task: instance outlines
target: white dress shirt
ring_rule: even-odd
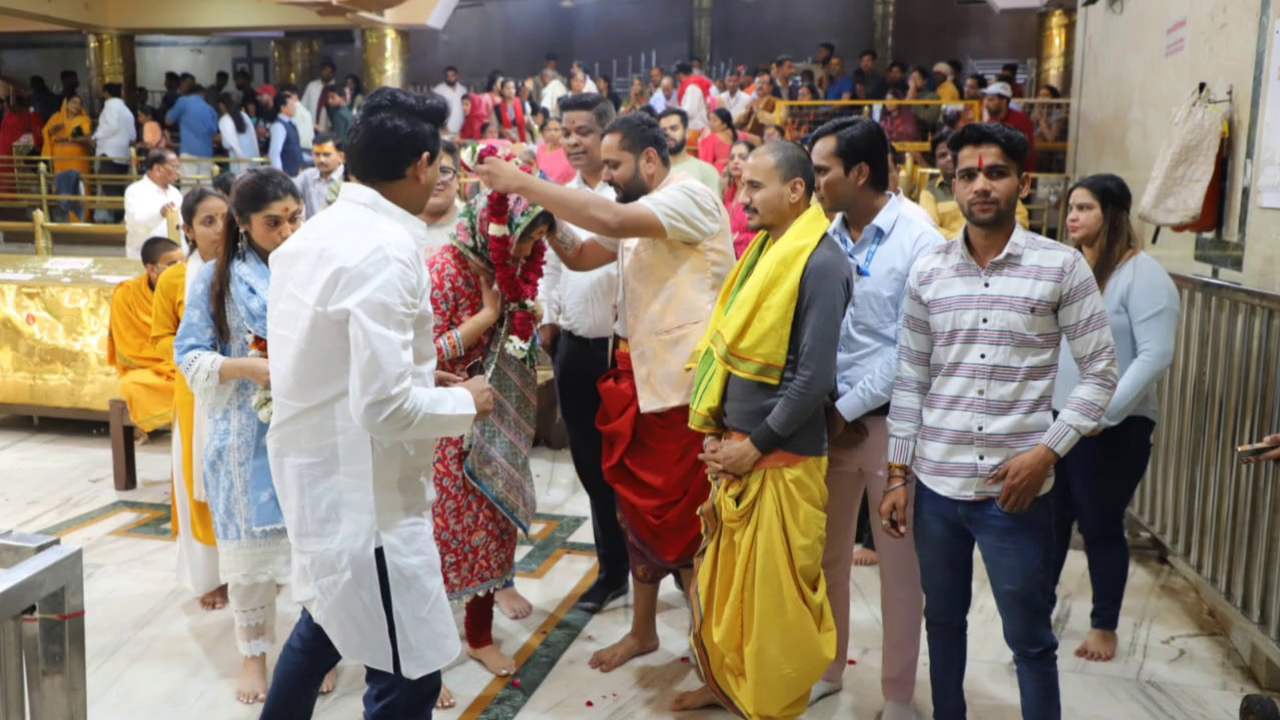
[[[890,462],[910,466],[921,483],[940,495],[961,501],[999,496],[1002,486],[987,481],[1002,464],[1041,444],[1063,458],[1083,435],[1097,429],[1117,385],[1116,355],[1107,310],[1087,261],[1073,248],[1015,227],[1004,251],[983,269],[974,261],[963,238],[922,253],[910,271],[899,343],[898,368],[888,419]],[[1063,339],[1080,369],[1080,381],[1054,419],[1052,397]],[[1053,489],[1052,471],[1041,489],[1041,496]]]
[[[541,105],[553,116],[559,117],[560,113],[558,105],[561,98],[569,92],[563,82],[558,78],[553,78],[551,82],[546,85],[542,91],[539,100]]]
[[[168,237],[168,223],[160,210],[167,204],[173,205],[175,212],[180,209],[183,199],[181,192],[173,184],[163,189],[145,176],[127,187],[124,196],[124,201],[126,232],[126,257],[133,259],[141,259],[141,250],[144,243],[151,237]]]
[[[897,368],[897,348],[909,271],[919,255],[946,242],[938,231],[906,210],[896,198],[889,196],[888,203],[854,241],[844,213],[838,214],[829,231],[842,247],[852,266],[854,277],[853,299],[842,323],[837,366],[838,410],[846,420],[852,422],[889,403]]]
[[[720,100],[723,106],[730,112],[731,116],[735,123],[742,117],[750,106],[751,100],[751,96],[739,90],[737,93],[733,94],[727,91],[720,95]]]
[[[308,161],[311,156],[311,151],[316,132],[315,127],[315,121],[312,113],[300,104],[297,109],[293,121],[298,130],[300,145],[304,152],[304,156]]]
[[[460,83],[456,83],[451,87],[446,82],[441,82],[432,88],[432,91],[446,100],[449,107],[449,115],[446,125],[447,133],[455,135],[459,133],[465,119],[463,113],[462,100],[468,93],[467,87]]]
[[[539,301],[544,310],[543,324],[558,325],[565,331],[584,338],[606,338],[612,335],[615,317],[615,302],[618,291],[617,262],[590,271],[578,272],[566,268],[556,254],[549,252],[546,256],[543,276],[539,284]],[[616,196],[613,187],[602,181],[596,188],[588,188],[580,173],[565,187],[589,191],[612,201]],[[576,227],[569,226],[579,237],[588,238],[589,234]]]
[[[114,159],[117,163],[126,162],[130,155],[129,150],[137,138],[137,130],[134,115],[121,99],[112,97],[106,100],[99,118],[99,125],[93,136],[96,141],[96,155]]]
[[[436,357],[429,274],[412,238],[412,227],[422,222],[366,186],[348,182],[335,204],[305,224],[272,255],[268,322],[274,415],[266,439],[272,474],[292,546],[293,596],[311,613],[344,659],[392,673],[393,657],[375,561],[375,548],[382,547],[387,567],[401,674],[415,680],[442,668],[457,656],[460,646],[433,536],[432,481],[435,438],[465,435],[475,418],[475,404],[465,388],[435,388]]]
[[[322,80],[316,79],[308,84],[299,103],[304,106],[315,122],[315,126],[321,131],[328,130],[327,113],[323,112],[326,105],[323,91],[325,86]],[[312,143],[306,142],[303,147],[310,147]]]
[[[709,123],[706,97],[698,86],[691,84],[686,90],[680,104],[682,109],[688,114],[688,130],[701,132],[707,128]]]

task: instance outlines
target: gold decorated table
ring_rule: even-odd
[[[0,256],[0,405],[24,414],[75,417],[106,416],[111,399],[118,397],[118,374],[107,362],[107,343],[112,292],[116,285],[142,272],[139,261],[116,257],[90,258],[84,257]]]

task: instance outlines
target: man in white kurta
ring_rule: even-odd
[[[293,594],[305,609],[280,657],[262,716],[263,720],[310,719],[323,676],[342,658],[367,666],[366,720],[422,720],[430,717],[441,687],[440,671],[461,650],[433,536],[431,481],[435,438],[466,434],[474,420],[492,410],[492,393],[482,376],[449,388],[437,388],[429,276],[411,233],[438,177],[439,142],[432,107],[402,91],[385,88],[369,96],[365,110],[347,137],[351,172],[369,184],[345,183],[335,204],[306,223],[273,257],[268,320],[268,344],[274,409],[267,442],[273,477],[293,548]]]
[[[154,149],[149,152],[142,165],[144,176],[127,187],[124,194],[124,202],[126,233],[125,249],[127,258],[140,260],[142,245],[152,237],[168,237],[168,214],[179,212],[183,201],[182,192],[176,187],[181,171],[181,164],[175,153],[166,149]]]

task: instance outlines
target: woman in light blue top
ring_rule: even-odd
[[[1148,466],[1153,431],[1158,417],[1156,383],[1171,364],[1180,317],[1180,296],[1168,274],[1154,258],[1141,252],[1141,242],[1130,223],[1131,192],[1123,180],[1113,174],[1086,177],[1074,185],[1069,195],[1068,231],[1071,242],[1091,264],[1107,305],[1121,377],[1098,432],[1081,440],[1057,465],[1054,491],[1058,522],[1058,564],[1055,580],[1062,575],[1073,525],[1077,523],[1085,543],[1093,596],[1090,633],[1075,654],[1093,662],[1113,659],[1118,642],[1116,633],[1129,565],[1125,528],[1125,512]],[[1062,352],[1053,400],[1055,410],[1060,412],[1080,377],[1070,352]]]
[[[209,419],[201,467],[217,540],[221,579],[227,583],[237,642],[243,661],[236,697],[246,704],[264,701],[267,688],[266,654],[273,644],[269,631],[276,614],[276,587],[289,578],[290,546],[269,468],[265,440],[270,414],[268,398],[261,390],[270,386],[265,338],[269,282],[268,255],[291,235],[302,222],[302,202],[296,184],[281,171],[271,168],[250,168],[233,185],[222,251],[217,259],[203,266],[195,275],[185,312],[175,340],[175,360]]]

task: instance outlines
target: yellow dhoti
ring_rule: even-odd
[[[132,422],[145,433],[170,425],[173,419],[174,383],[177,372],[172,356],[162,356],[151,341],[154,294],[148,275],[144,274],[119,285],[113,293],[108,340],[108,362],[117,368],[120,375],[120,394],[127,404]]]
[[[128,406],[130,417],[134,425],[146,433],[171,425],[173,419],[174,401],[174,377],[163,375],[160,368],[140,368],[126,371],[120,377],[120,394]]]
[[[712,476],[712,495],[701,511],[705,539],[694,564],[697,576],[694,605],[693,653],[706,683],[725,707],[741,717],[759,720],[800,718],[808,706],[809,693],[836,654],[836,629],[822,572],[826,521],[826,458],[804,458],[777,453],[789,459],[770,463],[771,455],[741,480]]]

